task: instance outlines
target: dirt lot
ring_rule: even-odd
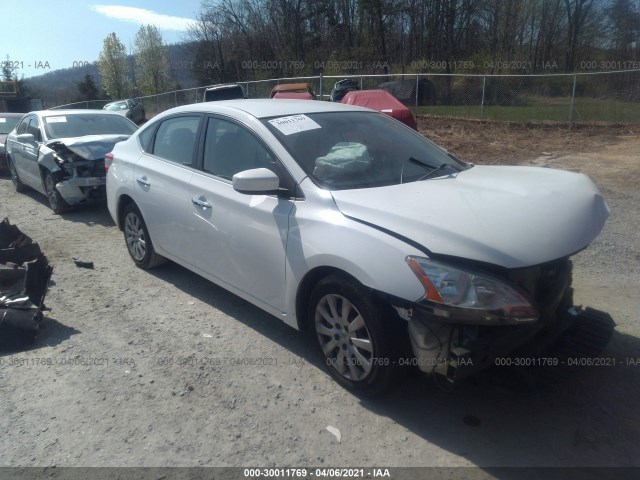
[[[420,119],[421,130],[465,159],[478,163],[528,163],[585,172],[595,180],[612,208],[612,216],[595,244],[575,257],[576,302],[609,312],[619,325],[604,356],[615,359],[616,366],[585,368],[551,391],[531,391],[505,381],[501,371],[447,393],[419,376],[408,378],[400,388],[379,399],[360,399],[334,384],[302,335],[245,302],[173,263],[149,272],[133,267],[121,236],[104,207],[97,206],[59,216],[52,214],[39,194],[15,194],[9,179],[0,179],[0,213],[38,241],[55,269],[47,303],[51,310],[34,345],[22,348],[15,337],[1,337],[0,366],[0,466],[319,466],[607,466],[640,466],[640,323],[637,318],[640,307],[640,127],[535,127],[424,118]],[[94,270],[77,268],[71,258],[95,262]],[[341,443],[325,428],[331,425],[341,430]]]

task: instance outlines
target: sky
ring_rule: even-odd
[[[0,61],[6,61],[6,55],[18,65],[17,77],[31,77],[59,69],[72,67],[96,61],[103,46],[104,38],[113,31],[128,49],[133,49],[135,35],[141,24],[157,25],[166,44],[177,43],[186,39],[186,28],[200,10],[200,0],[117,0],[112,3],[107,0],[84,1],[78,0],[32,0],[27,4],[20,1],[2,1],[2,24],[0,28]]]

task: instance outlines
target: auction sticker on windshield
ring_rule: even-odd
[[[287,135],[315,129],[322,128],[315,121],[303,114],[277,118],[268,122],[278,129],[282,134]]]
[[[64,123],[68,120],[66,120],[66,116],[56,116],[54,117],[45,117],[47,123]]]

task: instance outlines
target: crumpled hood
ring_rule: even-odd
[[[94,160],[101,159],[112,150],[114,145],[129,138],[130,135],[90,135],[86,136],[71,138],[62,138],[53,140],[47,143],[47,147],[58,152],[63,146],[72,152],[81,157],[87,160]]]
[[[433,253],[471,259],[511,268],[531,266],[571,255],[585,247],[599,235],[610,210],[594,183],[586,175],[539,167],[475,166],[470,169],[450,176],[379,188],[336,191],[331,193],[342,214],[395,232],[420,244]]]

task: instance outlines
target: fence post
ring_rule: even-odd
[[[483,75],[482,92],[480,117],[483,118],[484,116],[484,107],[485,93],[486,79],[486,75]]]
[[[570,105],[569,120],[570,124],[573,120],[573,116],[574,102],[575,95],[576,83],[577,76],[578,75],[574,74],[573,79],[573,83],[571,99]]]
[[[361,75],[360,78],[360,90],[363,90],[363,79]]]
[[[415,106],[418,107],[419,103],[419,74],[416,74],[416,89],[415,102]],[[416,108],[416,112],[417,114],[417,110]]]
[[[323,74],[324,73],[320,72],[319,77],[319,92],[320,100],[323,100]]]
[[[177,91],[174,91],[174,100],[176,108],[178,106],[177,95]]]

